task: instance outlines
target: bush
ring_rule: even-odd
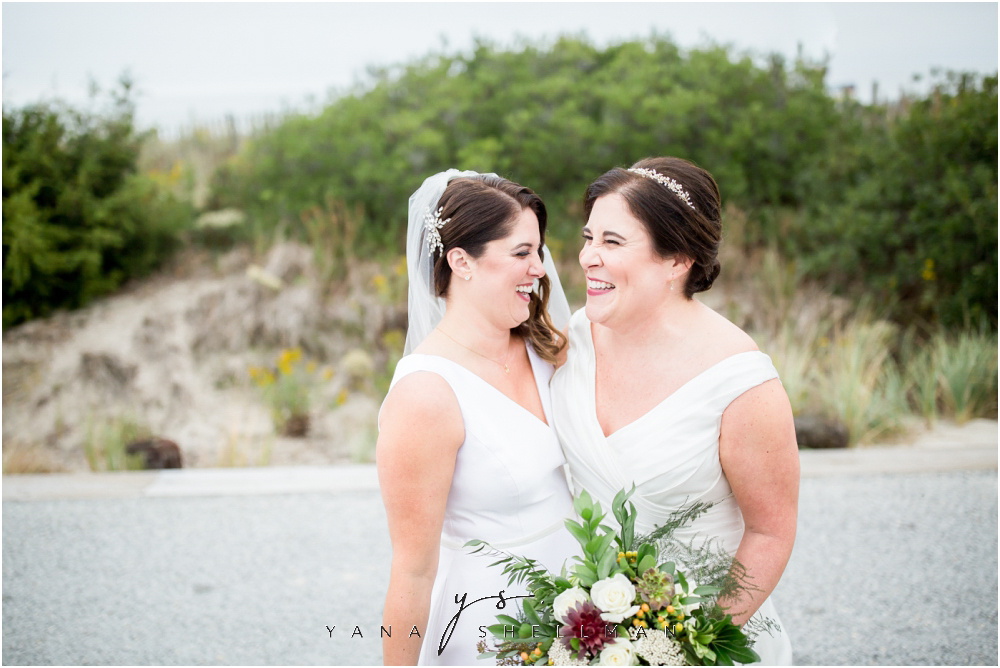
[[[796,260],[799,276],[825,280],[843,295],[875,294],[879,308],[895,305],[889,314],[902,325],[997,323],[997,76],[949,75],[931,95],[889,107],[833,98],[826,89],[824,65],[803,60],[787,63],[779,56],[755,58],[715,46],[685,52],[667,38],[655,37],[598,48],[575,37],[503,51],[481,41],[469,55],[433,54],[401,66],[373,70],[370,85],[331,103],[316,118],[298,114],[250,143],[215,175],[211,206],[245,210],[255,233],[271,238],[277,232],[306,241],[316,208],[334,200],[357,212],[354,252],[402,248],[408,198],[426,176],[449,167],[493,171],[531,187],[547,201],[552,247],[577,247],[584,187],[603,171],[652,155],[680,155],[715,175],[728,210],[743,212],[738,239],[726,240],[747,251],[769,246]]]
[[[797,230],[807,270],[814,276],[826,276],[843,289],[875,293],[885,303],[895,302],[894,316],[902,322],[939,322],[947,327],[977,325],[982,320],[997,328],[997,165],[998,153],[997,76],[950,75],[932,94],[901,109],[901,117],[867,133],[870,141],[856,161],[858,172],[839,203],[817,212],[810,225]]]
[[[451,167],[496,172],[531,187],[543,196],[549,209],[551,233],[566,240],[578,239],[582,196],[587,183],[605,170],[650,155],[678,154],[697,162],[714,173],[727,197],[754,207],[767,203],[799,205],[806,192],[797,178],[829,143],[827,128],[836,115],[835,103],[824,93],[823,68],[799,61],[790,67],[774,57],[763,67],[720,46],[684,53],[667,38],[657,37],[600,48],[575,38],[561,38],[548,47],[530,44],[508,52],[480,42],[470,55],[431,55],[404,66],[373,70],[371,86],[333,102],[318,117],[292,116],[270,133],[250,141],[236,158],[215,174],[212,208],[232,206],[245,210],[262,233],[283,226],[291,235],[305,239],[301,213],[332,199],[363,208],[364,220],[357,233],[360,246],[402,248],[408,197],[429,174]]]
[[[138,174],[136,166],[141,138],[134,130],[129,82],[123,79],[119,89],[112,92],[112,107],[103,114],[83,112],[61,105],[43,103],[3,112],[3,328],[51,313],[54,309],[80,307],[95,297],[110,292],[127,279],[147,274],[167,257],[179,243],[179,232],[191,223],[190,208],[162,191],[152,180]]]

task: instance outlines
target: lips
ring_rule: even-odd
[[[603,281],[587,278],[587,294],[591,296],[596,296],[606,294],[615,289],[614,284]]]

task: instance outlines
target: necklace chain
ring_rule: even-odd
[[[509,355],[509,341],[508,343],[507,350],[504,357],[503,363],[497,361],[472,349],[458,341],[438,326],[437,329],[439,331],[452,341],[469,351],[502,367],[505,373],[509,375],[509,368],[507,364],[507,359]]]

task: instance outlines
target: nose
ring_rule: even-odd
[[[542,260],[537,254],[532,255],[533,260],[529,269],[529,275],[535,278],[542,278],[546,273]]]
[[[583,269],[587,269],[593,267],[598,267],[603,264],[601,258],[600,253],[593,243],[585,243],[579,254],[579,262]]]

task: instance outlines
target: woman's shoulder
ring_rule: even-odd
[[[697,341],[697,347],[703,351],[710,351],[703,363],[704,368],[714,371],[707,374],[719,385],[720,399],[725,395],[731,399],[772,379],[778,378],[778,374],[769,356],[761,351],[753,338],[739,327],[720,314],[705,306],[702,323],[692,335]]]
[[[724,358],[743,353],[752,352],[760,352],[758,345],[749,334],[712,308],[702,304],[702,324],[699,328],[698,337],[703,344],[717,351],[720,358]]]

